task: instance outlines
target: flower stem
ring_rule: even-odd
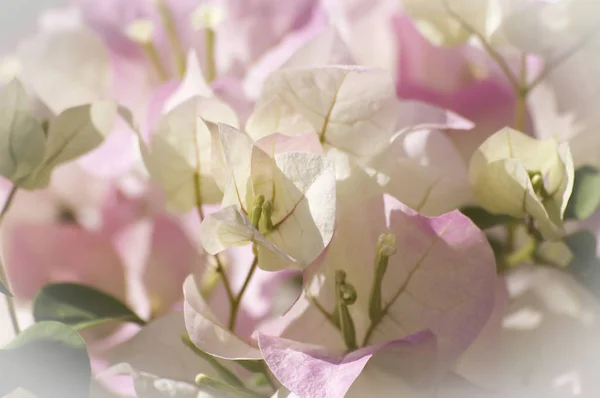
[[[254,259],[242,287],[240,291],[233,301],[231,305],[229,323],[228,329],[234,332],[234,330],[239,309],[243,296],[249,285],[249,283],[257,267],[258,263],[258,256],[255,255]]]
[[[152,42],[142,44],[143,50],[148,60],[152,66],[156,73],[159,79],[163,82],[168,80],[168,73],[164,67],[161,61],[160,56],[156,48]]]
[[[501,54],[497,52],[487,40],[484,35],[472,26],[450,7],[448,0],[443,0],[444,7],[447,13],[453,18],[466,30],[478,39],[486,51],[501,69],[513,87],[516,93],[519,89],[519,81]]]
[[[512,253],[507,256],[505,261],[507,266],[511,268],[516,266],[523,262],[531,259],[537,248],[537,243],[535,239],[531,239],[527,244],[520,249]]]
[[[220,363],[218,359],[211,355],[203,351],[196,347],[194,343],[190,339],[188,334],[181,337],[182,342],[196,354],[202,358],[210,364],[217,372],[222,378],[226,382],[231,385],[238,387],[244,387],[244,383],[230,370],[222,364]]]
[[[527,54],[523,53],[521,60],[520,80],[518,89],[516,90],[517,100],[515,110],[515,129],[519,131],[524,131],[525,125],[525,120],[527,112],[527,98],[529,93],[529,89],[527,86]]]
[[[17,336],[21,331],[19,326],[18,319],[13,299],[10,295],[5,295],[5,298],[15,336]],[[12,205],[13,201],[18,189],[17,185],[13,185],[2,209],[0,212],[0,225],[2,222],[6,214]],[[7,279],[6,271],[4,265],[0,259],[0,278],[4,283],[6,287],[10,290],[10,286]]]
[[[206,28],[204,32],[205,36],[206,62],[205,67],[205,79],[208,84],[212,83],[216,79],[217,75],[216,68],[216,59],[215,50],[216,34],[213,28],[208,27],[210,28]]]
[[[178,36],[176,25],[172,14],[168,7],[163,0],[158,0],[157,4],[159,12],[173,56],[175,69],[179,77],[183,77],[186,69],[186,63],[184,51]]]
[[[218,254],[214,256],[215,258],[217,268],[217,272],[220,276],[223,282],[230,305],[233,305],[235,299],[232,290],[231,285],[228,279],[225,268]],[[196,200],[196,209],[201,223],[204,219],[204,214],[202,206],[201,191],[201,180],[200,173],[199,171],[195,173],[194,183]]]

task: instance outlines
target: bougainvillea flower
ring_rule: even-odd
[[[559,142],[551,138],[541,141],[509,128],[505,128],[496,133],[485,141],[473,156],[469,166],[469,178],[474,195],[479,204],[487,210],[496,214],[505,214],[521,218],[529,215],[534,218],[541,233],[548,239],[559,238],[563,234],[562,218],[573,187],[574,174],[572,158],[568,144]]]
[[[402,347],[431,335],[435,342],[434,347],[418,354],[420,360],[430,363],[427,373],[444,372],[476,338],[492,313],[495,293],[495,264],[492,252],[483,233],[458,211],[432,218],[421,216],[390,197],[377,197],[358,210],[354,208],[339,217],[337,232],[320,266],[315,272],[303,296],[281,320],[284,327],[280,337],[259,334],[259,344],[266,362],[282,384],[293,392],[304,397],[321,396],[317,391],[326,391],[329,397],[341,397],[352,385],[371,354],[376,358],[379,349],[395,341]],[[358,372],[347,366],[348,360],[324,362],[324,358],[348,358],[362,358]],[[401,384],[404,375],[414,384],[424,374],[410,375],[399,370],[394,381]],[[321,372],[326,368],[339,370],[339,378],[328,377]],[[287,367],[286,357],[298,358],[293,367]],[[417,344],[420,350],[432,345]],[[297,377],[310,374],[315,377]],[[313,332],[305,333],[308,326]]]
[[[257,244],[259,267],[266,270],[279,270],[289,268],[303,269],[314,261],[327,246],[333,234],[335,219],[335,179],[333,163],[323,154],[297,151],[274,152],[286,148],[275,144],[274,140],[270,155],[253,144],[248,136],[230,126],[220,124],[218,128],[221,154],[215,154],[215,159],[222,159],[228,172],[227,181],[221,211],[207,216],[201,227],[202,244],[209,254],[217,254],[232,245],[243,245],[253,242]]]
[[[471,124],[454,114],[424,103],[413,101],[401,101],[397,99],[390,74],[380,69],[331,66],[327,67],[283,69],[271,75],[265,83],[262,94],[247,124],[248,133],[256,139],[275,131],[287,135],[316,134],[323,146],[324,153],[336,162],[336,180],[346,183],[341,189],[352,191],[354,195],[368,195],[382,190],[376,186],[370,187],[363,168],[371,169],[366,174],[380,174],[379,182],[390,193],[403,200],[412,201],[409,205],[419,205],[413,198],[405,197],[407,193],[390,185],[390,176],[398,170],[397,162],[407,162],[416,169],[420,169],[419,160],[398,148],[403,145],[398,139],[395,145],[390,143],[399,136],[412,130],[457,129],[472,128]],[[418,186],[418,191],[425,192],[430,189],[432,180]],[[454,153],[451,143],[445,143],[449,150]],[[345,200],[347,195],[338,195],[338,200]],[[319,53],[319,45],[312,49]]]

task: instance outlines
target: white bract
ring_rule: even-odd
[[[389,74],[385,70],[343,66],[300,69],[283,69],[272,74],[265,82],[261,97],[246,127],[248,133],[255,139],[277,132],[288,135],[296,135],[315,131],[325,148],[334,147],[360,159],[367,159],[381,152],[387,145],[395,130],[397,118],[397,102],[393,82]]]
[[[457,45],[466,42],[472,35],[474,29],[481,34],[485,34],[489,24],[487,16],[490,10],[490,4],[494,0],[480,0],[476,1],[466,0],[402,0],[405,12],[414,20],[416,25],[423,35],[434,44],[441,45]]]
[[[504,214],[519,218],[529,215],[536,221],[537,227],[546,239],[558,238],[563,234],[562,218],[572,191],[574,177],[573,162],[568,144],[551,139],[540,141],[510,128],[506,128],[494,134],[484,142],[472,157],[469,168],[469,179],[475,197],[479,204],[491,213]]]
[[[215,203],[220,199],[222,194],[211,174],[211,134],[206,120],[236,122],[236,115],[227,108],[222,108],[220,103],[208,98],[194,97],[177,106],[161,118],[148,143],[140,139],[141,152],[145,164],[152,178],[162,186],[166,193],[167,199],[170,205],[179,211],[186,212],[198,206],[202,203]]]
[[[303,269],[316,259],[329,243],[333,234],[335,215],[335,174],[333,162],[322,154],[294,151],[277,153],[277,144],[273,142],[272,152],[268,154],[253,143],[247,135],[228,125],[219,125],[218,132],[219,145],[215,146],[214,159],[228,172],[221,211],[207,216],[201,227],[202,244],[208,253],[215,254],[233,245],[257,244],[259,267],[269,271],[293,267]]]
[[[211,88],[206,84],[197,58],[194,52],[190,52],[188,56],[186,76],[177,89],[165,102],[162,116],[147,142],[140,138],[140,144],[143,160],[152,178],[162,186],[166,193],[168,203],[175,209],[181,212],[186,212],[202,204],[215,203],[221,199],[223,186],[219,184],[221,180],[218,175],[223,171],[212,168],[211,149],[213,145],[210,130],[210,123],[225,123],[235,126],[239,125],[237,115],[229,106],[213,96]]]
[[[51,120],[46,128],[37,118],[32,108],[32,100],[27,94],[19,81],[13,80],[0,93],[0,117],[3,121],[0,125],[0,174],[12,181],[15,185],[27,189],[37,189],[46,187],[50,181],[52,170],[57,166],[77,158],[99,146],[110,132],[117,113],[117,105],[109,101],[102,101],[67,109]]]

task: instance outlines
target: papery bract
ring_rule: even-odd
[[[229,173],[222,204],[223,210],[207,217],[202,226],[203,247],[211,254],[215,254],[232,245],[239,245],[252,242],[257,243],[258,255],[258,266],[266,270],[278,270],[291,267],[302,269],[315,260],[325,248],[332,237],[335,219],[335,180],[333,163],[322,154],[292,151],[268,154],[253,144],[249,137],[229,126],[219,125],[221,147],[214,158],[223,160]],[[271,203],[270,215],[264,215],[254,226],[249,219],[259,197],[264,203]],[[271,150],[287,148],[277,146],[275,139]]]
[[[163,116],[151,137],[149,145],[140,137],[140,143],[143,158],[152,178],[156,180],[162,186],[166,193],[168,202],[177,209],[183,212],[188,211],[198,206],[198,203],[214,203],[220,199],[221,193],[211,174],[211,135],[204,117],[213,122],[226,122],[236,124],[235,114],[227,107],[217,100],[213,99],[195,97],[185,101]]]
[[[282,70],[271,75],[265,83],[256,112],[248,121],[247,130],[252,137],[257,138],[276,132],[292,135],[316,131],[322,143],[348,152],[358,157],[368,157],[377,154],[384,148],[395,131],[397,106],[393,85],[390,75],[383,70],[354,67],[323,67],[317,68]],[[303,118],[306,122],[298,123]]]
[[[442,372],[475,340],[491,313],[494,305],[495,267],[493,255],[484,235],[465,217],[457,211],[433,218],[422,216],[389,197],[378,197],[363,204],[360,212],[349,209],[339,217],[336,235],[304,295],[281,320],[284,330],[281,337],[291,340],[319,346],[333,355],[346,349],[342,334],[323,310],[335,317],[333,279],[341,271],[345,272],[345,280],[356,290],[356,302],[347,306],[354,323],[357,347],[371,347],[407,337],[429,329],[438,340],[432,368]],[[382,311],[379,318],[373,318],[371,298],[376,269],[374,265],[379,236],[385,233],[394,235],[398,254],[392,254],[381,287]],[[276,359],[277,346],[261,343],[261,351],[270,350],[266,359],[275,374],[288,375],[279,381],[302,397],[304,380],[298,379],[288,372],[282,373],[286,363]],[[306,372],[315,364],[312,360],[298,363],[307,367]],[[313,332],[306,334],[307,324]],[[328,384],[319,387],[328,390]],[[316,308],[317,301],[321,309]]]
[[[496,133],[485,141],[473,156],[469,166],[469,178],[475,197],[480,205],[487,210],[496,214],[505,214],[521,218],[529,215],[534,218],[541,233],[548,239],[560,237],[563,232],[562,218],[573,187],[574,173],[572,159],[568,144],[558,142],[552,138],[540,141],[510,128],[506,128]]]

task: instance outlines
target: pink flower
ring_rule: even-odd
[[[262,355],[274,374],[285,387],[301,397],[342,397],[347,392],[359,396],[365,383],[372,383],[387,374],[386,385],[378,386],[384,391],[410,391],[431,389],[478,336],[494,309],[495,264],[493,255],[483,233],[458,211],[431,218],[422,216],[389,197],[377,197],[359,208],[354,207],[339,215],[337,232],[320,266],[315,265],[302,297],[271,330],[259,333],[259,344]],[[403,372],[405,364],[413,372]],[[365,379],[358,384],[359,375]]]

